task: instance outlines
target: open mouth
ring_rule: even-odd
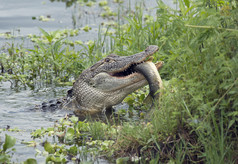
[[[146,60],[148,61],[143,61],[139,63],[135,63],[130,65],[129,67],[124,70],[119,72],[115,72],[114,73],[112,72],[108,74],[111,75],[111,76],[120,78],[129,76],[135,73],[141,73],[137,71],[134,69],[134,68],[139,65],[145,62],[153,62],[150,60]],[[155,63],[155,65],[158,71],[161,67],[162,67],[163,63],[164,62],[159,62]]]
[[[133,68],[136,66],[142,63],[144,62],[142,62],[140,63],[131,64],[127,69],[126,69],[122,71],[114,73],[110,73],[111,76],[118,77],[123,77],[128,76],[134,73],[139,73]]]
[[[111,87],[106,87],[107,91],[111,92],[120,91],[121,89],[125,89],[125,88],[129,90],[132,88],[137,89],[142,86],[149,84],[150,90],[150,94],[154,99],[157,95],[158,88],[162,88],[162,81],[158,72],[159,69],[163,66],[163,62],[162,61],[155,63],[154,63],[150,60],[146,60],[148,61],[139,62],[141,63],[132,64],[127,68],[123,70],[118,72],[108,73],[107,75],[111,76],[110,77],[106,76],[106,79],[109,79],[110,83],[111,82],[118,85],[115,85]],[[100,84],[101,89],[103,85],[104,88],[104,83],[100,83]]]

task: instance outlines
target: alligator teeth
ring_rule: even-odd
[[[120,72],[119,72],[112,74],[112,76],[123,77],[124,76],[128,76],[129,75],[137,72],[138,71],[134,70],[134,67],[144,62],[145,61],[143,61],[139,63],[135,63],[128,67],[127,69]]]

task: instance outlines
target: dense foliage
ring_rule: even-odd
[[[48,33],[41,29],[43,37],[35,38],[34,49],[26,50],[22,47],[8,47],[8,53],[2,53],[0,59],[3,72],[0,76],[0,80],[13,80],[18,81],[29,86],[33,86],[35,78],[40,78],[50,83],[49,78],[53,76],[57,82],[66,82],[75,77],[84,69],[104,56],[109,50],[121,55],[130,55],[144,49],[149,45],[154,44],[161,48],[153,60],[161,60],[165,62],[164,66],[160,71],[165,87],[156,108],[150,115],[150,120],[147,124],[143,119],[138,122],[120,122],[120,126],[108,125],[98,122],[85,123],[70,120],[75,124],[62,124],[61,132],[66,132],[63,141],[70,145],[67,140],[74,141],[75,145],[66,151],[73,152],[70,156],[77,156],[78,146],[86,145],[90,148],[93,145],[99,147],[97,153],[110,157],[113,153],[118,163],[130,160],[144,162],[149,161],[153,162],[186,163],[238,163],[238,84],[238,3],[234,0],[215,0],[211,1],[205,0],[178,0],[179,11],[170,8],[159,0],[155,16],[143,14],[143,5],[139,6],[135,12],[129,12],[124,19],[120,14],[124,12],[118,12],[118,22],[108,26],[106,33],[97,40],[85,44],[79,41],[71,43],[63,38],[70,33],[57,31],[52,33]],[[50,154],[46,160],[54,162],[55,153],[59,153],[60,147],[54,148],[47,142],[44,149]],[[130,104],[132,99],[137,99],[145,93],[139,92],[139,96],[134,94],[125,100]],[[36,138],[42,136],[50,132],[41,130],[32,134]],[[75,46],[80,46],[80,51],[75,50]],[[91,148],[87,152],[96,153]],[[67,160],[63,157],[61,162]]]

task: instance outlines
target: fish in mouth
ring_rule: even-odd
[[[153,57],[151,56],[158,50],[158,46],[152,45],[148,47],[147,46],[146,50],[130,56],[120,56],[113,54],[109,55],[105,58],[99,61],[89,68],[82,72],[82,73],[76,81],[73,86],[71,95],[73,95],[75,106],[74,111],[80,114],[81,112],[95,113],[112,107],[113,106],[122,102],[125,97],[136,90],[144,86],[149,84],[150,88],[150,95],[154,98],[158,97],[157,90],[162,87],[162,81],[158,72],[158,71],[162,66],[164,62],[159,62],[155,64],[152,61]]]
[[[83,71],[79,77],[75,82],[72,88],[68,92],[67,101],[62,106],[66,109],[73,110],[76,115],[94,114],[107,109],[122,102],[125,97],[133,92],[138,89],[144,86],[149,84],[151,98],[157,99],[159,95],[157,92],[162,86],[162,81],[158,72],[158,71],[162,66],[164,62],[157,62],[155,65],[152,61],[153,59],[152,55],[158,50],[158,46],[154,45],[151,45],[141,52],[130,56],[120,56],[113,54],[109,55],[105,58],[99,61],[89,68]]]

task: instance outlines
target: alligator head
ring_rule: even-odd
[[[158,46],[153,45],[148,47],[145,51],[135,54],[131,56],[120,56],[112,54],[101,60],[89,68],[83,71],[79,77],[74,84],[73,87],[68,94],[70,100],[68,104],[72,110],[73,109],[76,115],[88,114],[92,114],[110,108],[114,105],[119,104],[127,95],[144,86],[149,83],[151,92],[151,94],[155,94],[160,85],[161,80],[153,80],[153,77],[158,77],[158,73],[157,69],[162,66],[162,62],[156,64],[156,65],[152,63],[152,55],[158,50]]]

